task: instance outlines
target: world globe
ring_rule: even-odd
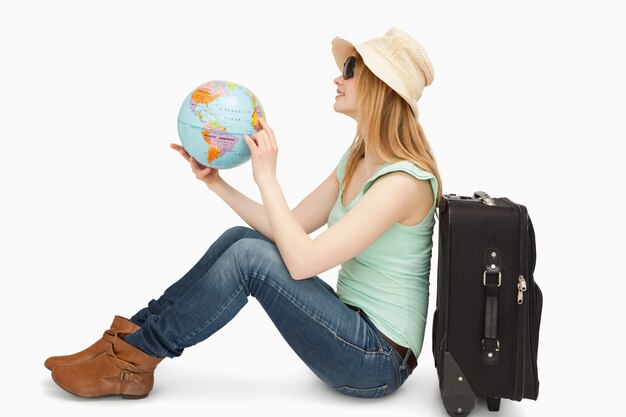
[[[185,98],[178,115],[178,133],[183,147],[199,164],[218,169],[229,169],[243,164],[249,160],[251,156],[248,145],[243,138],[243,134],[250,136],[262,129],[259,123],[259,118],[265,115],[259,99],[246,87],[238,83],[221,80],[216,80],[204,83],[197,87]]]

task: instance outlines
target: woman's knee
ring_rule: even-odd
[[[291,279],[289,272],[276,245],[273,242],[255,238],[242,238],[233,244],[230,248],[233,252],[236,262],[243,274],[260,278],[264,281],[269,280]]]
[[[239,261],[255,264],[267,264],[278,259],[282,260],[277,247],[273,242],[249,236],[243,236],[230,247],[235,251],[235,255]]]
[[[239,226],[234,226],[229,228],[223,232],[220,238],[233,239],[237,240],[245,235],[251,233],[249,232],[254,230],[248,227],[244,226],[237,225]]]
[[[269,241],[266,237],[256,230],[252,228],[245,226],[241,226],[240,225],[231,227],[222,233],[220,239],[225,239],[234,242],[246,238],[254,238]]]

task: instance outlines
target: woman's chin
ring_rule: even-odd
[[[345,109],[343,109],[341,105],[339,105],[336,101],[333,106],[334,111],[338,113],[345,114],[346,114]]]
[[[334,110],[335,112],[341,114],[345,115],[355,120],[356,120],[356,114],[353,112],[348,112],[343,109],[339,108],[338,109],[335,105]]]

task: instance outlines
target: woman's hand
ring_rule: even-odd
[[[276,168],[278,148],[276,142],[274,134],[272,130],[267,123],[264,118],[259,118],[262,129],[250,137],[244,134],[243,137],[250,149],[251,155],[254,181],[259,185],[265,181],[274,180],[276,177]]]
[[[220,177],[217,169],[209,167],[203,168],[198,164],[196,160],[187,153],[183,147],[175,143],[171,143],[170,146],[173,149],[179,152],[190,164],[193,172],[196,176],[196,178],[200,180],[206,184],[210,189]]]

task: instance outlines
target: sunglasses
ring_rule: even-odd
[[[351,79],[354,75],[356,61],[356,57],[354,56],[349,56],[346,60],[343,67],[343,75],[342,73],[344,80]]]

